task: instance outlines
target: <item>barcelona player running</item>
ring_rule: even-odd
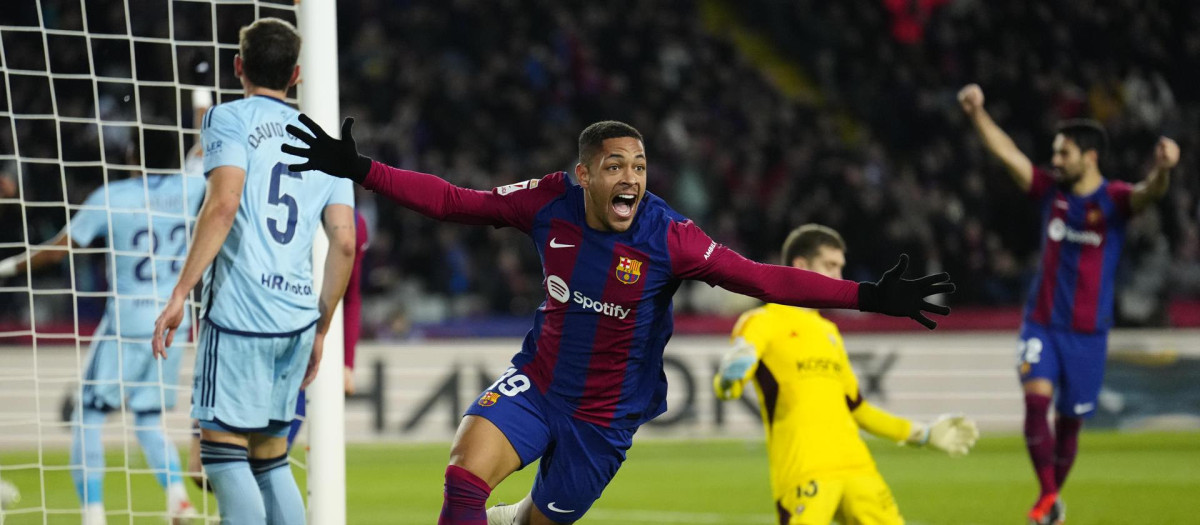
[[[455,437],[446,474],[440,525],[502,523],[571,523],[584,516],[617,471],[639,426],[665,411],[667,386],[662,366],[663,349],[672,332],[671,299],[683,279],[694,279],[773,302],[813,307],[851,308],[908,317],[934,328],[921,311],[945,314],[949,309],[926,302],[925,297],[954,290],[945,273],[914,280],[902,279],[907,257],[877,283],[858,283],[833,279],[799,269],[752,262],[716,242],[647,189],[647,158],[641,134],[629,125],[613,121],[596,122],[582,131],[573,181],[564,171],[484,192],[456,187],[433,175],[392,168],[358,154],[351,134],[352,118],[343,123],[342,140],[333,139],[303,114],[300,118],[311,132],[290,125],[287,130],[310,148],[283,145],[283,151],[308,159],[292,171],[318,170],[350,179],[432,218],[470,224],[516,227],[530,235],[543,261],[546,300],[534,315],[534,324],[509,369],[468,408]],[[493,486],[540,457],[531,494],[515,506],[493,508],[490,517],[484,507]]]
[[[827,525],[836,518],[844,525],[896,525],[904,523],[889,488],[879,473],[859,429],[904,444],[934,448],[955,456],[966,455],[979,435],[974,422],[964,417],[945,415],[926,425],[895,416],[864,400],[837,327],[815,310],[769,303],[744,313],[733,330],[733,348],[727,353],[713,382],[717,397],[726,401],[740,398],[747,380],[756,386],[766,436],[772,492],[780,525]],[[840,280],[845,261],[845,243],[835,230],[816,224],[807,224],[793,230],[783,245],[783,263]]]
[[[1102,126],[1091,120],[1077,120],[1061,123],[1053,143],[1052,171],[1034,166],[984,109],[984,95],[979,85],[971,84],[959,91],[959,102],[989,151],[1002,161],[1018,186],[1040,205],[1043,227],[1041,264],[1032,286],[1018,343],[1018,370],[1025,394],[1025,439],[1040,487],[1040,496],[1028,515],[1031,524],[1062,523],[1066,510],[1058,496],[1075,459],[1083,419],[1094,414],[1104,372],[1108,331],[1112,324],[1115,273],[1129,218],[1163,197],[1169,186],[1170,171],[1179,161],[1179,147],[1173,140],[1162,136],[1155,147],[1153,169],[1144,181],[1136,185],[1104,179],[1098,167],[1107,142]],[[1048,424],[1048,409],[1055,395],[1057,415],[1053,434]]]

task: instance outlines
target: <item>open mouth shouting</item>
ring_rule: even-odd
[[[611,208],[619,220],[623,221],[632,219],[636,210],[638,195],[635,190],[620,190],[611,200]]]

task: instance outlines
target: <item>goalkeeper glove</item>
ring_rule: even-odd
[[[965,456],[973,446],[979,437],[979,433],[975,422],[963,416],[946,414],[938,417],[935,421],[927,426],[915,423],[913,430],[908,440],[911,445],[926,446],[945,452],[952,457]]]
[[[908,265],[908,255],[902,254],[897,265],[884,273],[880,280],[874,283],[868,282],[859,283],[858,298],[858,307],[860,311],[880,313],[892,316],[911,318],[930,329],[936,328],[937,323],[924,316],[923,311],[941,315],[949,315],[950,308],[928,302],[924,299],[931,295],[954,292],[955,286],[949,280],[949,275],[945,272],[926,276],[918,279],[906,279],[902,277]]]
[[[750,370],[756,363],[758,359],[754,346],[743,338],[739,337],[733,349],[723,357],[718,372],[714,378],[714,388],[719,398],[727,400],[740,398],[742,394],[744,381]]]
[[[312,134],[290,124],[285,127],[286,131],[309,147],[302,148],[286,143],[280,147],[283,152],[305,159],[304,163],[288,165],[289,170],[296,172],[315,170],[321,171],[333,176],[349,179],[360,184],[364,182],[371,167],[371,159],[358,153],[352,133],[353,117],[345,118],[342,127],[342,139],[334,139],[309,117],[302,113],[299,117],[300,122],[304,124]]]

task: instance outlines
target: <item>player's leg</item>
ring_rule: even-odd
[[[878,473],[872,473],[846,478],[842,498],[840,524],[845,525],[903,525],[904,521],[899,511],[889,487]]]
[[[266,407],[271,394],[275,349],[269,339],[241,337],[220,332],[208,322],[201,327],[198,344],[191,416],[199,420],[201,431],[201,463],[216,496],[222,521],[225,525],[266,523],[266,513],[262,496],[249,464],[249,428],[260,428],[267,422]]]
[[[458,428],[451,450],[450,460],[445,473],[444,501],[438,524],[443,525],[485,525],[488,519],[485,509],[486,501],[492,489],[512,473],[543,455],[550,441],[550,430],[546,423],[541,395],[532,385],[527,377],[510,368],[469,406]]]
[[[168,493],[168,513],[174,519],[186,520],[195,517],[196,513],[189,500],[186,489],[183,484],[183,475],[178,451],[174,443],[167,435],[161,412],[173,408],[177,395],[174,387],[178,384],[179,370],[182,359],[182,348],[174,347],[168,350],[167,359],[160,361],[154,358],[148,343],[123,342],[121,346],[123,375],[128,410],[135,412],[135,433],[148,465],[155,472],[156,480]]]
[[[1044,327],[1026,323],[1018,343],[1018,371],[1023,385],[1025,406],[1024,435],[1028,452],[1039,484],[1039,498],[1027,516],[1033,521],[1038,522],[1048,513],[1057,497],[1058,488],[1055,482],[1055,441],[1051,431],[1048,417],[1055,386],[1061,374],[1060,354]]]
[[[809,479],[800,481],[797,485],[786,490],[783,496],[776,501],[776,511],[781,525],[827,525],[833,521],[840,507],[844,490],[844,481],[834,478],[826,479]]]
[[[312,327],[295,336],[271,340],[276,345],[273,364],[272,388],[268,413],[269,425],[265,430],[251,435],[251,468],[261,493],[266,511],[268,525],[300,525],[306,521],[305,505],[288,460],[287,453],[290,447],[288,436],[295,420],[301,385],[312,353],[316,327]]]
[[[1059,335],[1063,358],[1063,383],[1060,387],[1056,406],[1058,414],[1055,424],[1056,432],[1056,481],[1060,490],[1065,482],[1077,455],[1079,434],[1085,419],[1095,414],[1104,374],[1107,350],[1107,333],[1093,334],[1079,334],[1063,331]]]
[[[117,342],[113,336],[97,336],[90,346],[82,376],[82,381],[73,431],[70,459],[71,472],[84,513],[83,522],[87,525],[105,524],[103,484],[105,460],[101,434],[109,411],[121,405],[120,367]],[[106,321],[102,321],[96,334],[106,334]],[[98,337],[111,337],[104,340]]]
[[[528,502],[519,509],[517,523],[523,525],[569,524],[581,519],[599,497],[617,472],[624,461],[636,429],[618,429],[608,428],[575,419],[569,414],[555,411],[547,413],[547,420],[551,430],[551,443],[542,456]]]

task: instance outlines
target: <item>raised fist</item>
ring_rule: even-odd
[[[1159,169],[1171,169],[1179,162],[1180,150],[1178,145],[1174,140],[1164,136],[1160,138],[1155,147],[1155,166]]]
[[[982,107],[984,103],[984,95],[982,90],[978,84],[969,84],[961,89],[958,94],[958,100],[964,112],[972,116],[976,111]]]

